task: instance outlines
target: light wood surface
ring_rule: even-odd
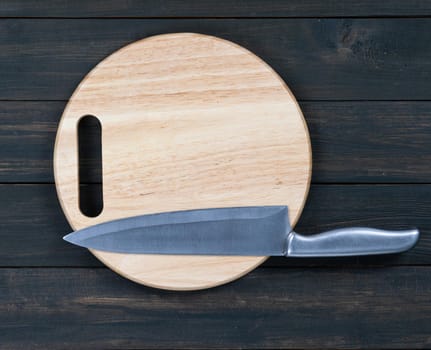
[[[258,57],[236,44],[214,37],[189,33],[180,33],[150,37],[122,48],[101,62],[85,77],[72,96],[64,112],[59,125],[54,152],[54,169],[57,192],[63,210],[71,226],[75,229],[118,218],[149,213],[201,208],[258,205],[288,205],[292,226],[296,223],[303,207],[309,187],[311,172],[311,147],[305,122],[295,99],[285,84],[273,70]],[[102,262],[118,273],[138,283],[165,289],[188,290],[207,288],[225,283],[244,275],[264,261],[267,257],[179,256],[122,254],[92,251]],[[85,217],[79,210],[79,181],[78,177],[77,124],[81,117],[89,114],[97,117],[102,125],[103,189],[104,207],[102,213],[96,218]]]

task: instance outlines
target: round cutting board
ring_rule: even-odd
[[[62,116],[57,135],[54,154],[54,171],[57,191],[62,208],[71,226],[76,229],[119,218],[151,213],[203,208],[267,205],[288,205],[291,224],[296,224],[308,193],[311,171],[311,149],[306,125],[296,100],[284,82],[266,63],[249,51],[231,42],[211,36],[189,33],[179,33],[154,36],[133,43],[117,51],[98,64],[83,80],[73,94]],[[139,283],[159,288],[177,290],[192,290],[217,286],[242,276],[263,262],[267,257],[196,256],[121,254],[92,250],[93,254],[110,268],[125,277]],[[78,168],[77,123],[84,115],[92,115],[98,118],[102,126],[103,210],[98,217],[88,217],[80,213]]]

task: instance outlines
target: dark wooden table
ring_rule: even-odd
[[[315,0],[281,1],[93,1],[23,1],[1,0],[0,9],[0,348],[234,348],[395,348],[431,346],[431,68],[431,1],[319,1]],[[313,177],[309,198],[297,229],[305,234],[353,224],[389,228],[420,227],[422,234],[419,244],[408,253],[392,256],[340,259],[304,260],[273,258],[241,280],[210,290],[184,293],[160,291],[135,284],[106,269],[88,252],[65,243],[60,238],[70,230],[58,203],[53,183],[52,156],[57,124],[68,98],[84,75],[102,59],[125,44],[155,34],[182,31],[200,32],[219,36],[243,45],[266,60],[289,84],[300,103],[310,130],[313,150]]]

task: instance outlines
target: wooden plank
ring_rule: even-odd
[[[4,19],[0,21],[0,99],[15,100],[65,100],[70,97],[74,89],[88,71],[109,54],[123,46],[139,39],[157,34],[173,32],[196,32],[215,35],[231,40],[251,50],[272,66],[285,80],[299,100],[431,100],[431,42],[428,37],[431,30],[431,19],[427,18],[392,19],[164,19],[81,19],[77,20],[57,19]]]
[[[0,112],[0,182],[53,182],[52,158],[56,132],[59,121],[65,105],[65,103],[59,102],[1,102]],[[90,172],[88,177],[92,176]],[[87,167],[92,169],[92,166]]]
[[[396,229],[417,226],[421,231],[422,236],[417,246],[407,253],[389,256],[335,259],[300,259],[272,258],[267,262],[267,266],[312,266],[335,265],[355,266],[415,264],[431,264],[431,227],[430,208],[431,185],[313,185],[301,218],[296,228],[299,233],[310,234],[338,227],[355,226],[367,226],[391,229]],[[0,185],[0,197],[3,201],[0,213],[0,266],[100,266],[96,259],[92,257],[88,251],[66,243],[60,238],[71,231],[60,208],[53,185]]]
[[[429,182],[431,177],[431,155],[429,151],[431,147],[431,102],[301,102],[300,104],[309,127],[313,152],[313,183],[378,183]],[[53,147],[57,126],[66,102],[8,102],[2,101],[0,107],[0,182],[24,183],[29,182],[53,182],[52,163]],[[85,168],[83,182],[94,182],[100,177],[92,159],[83,162]]]
[[[408,1],[394,0],[379,2],[368,0],[356,1],[352,0],[323,2],[318,0],[292,0],[288,1],[276,0],[267,1],[253,0],[224,0],[218,1],[202,0],[198,1],[152,0],[147,1],[131,0],[125,2],[113,0],[98,0],[89,2],[84,0],[67,1],[57,0],[46,2],[42,2],[35,0],[20,1],[10,0],[3,0],[0,4],[0,17],[64,17],[69,18],[78,17],[82,18],[95,17],[126,17],[141,18],[164,17],[225,17],[229,18],[236,17],[320,17],[347,16],[351,17],[368,16],[425,16],[431,14],[431,5],[429,1],[423,0]]]
[[[431,267],[391,267],[393,268],[345,269],[259,269],[240,280],[222,287],[193,293],[166,292],[140,286],[123,279],[106,269],[0,269],[0,340],[3,348],[29,349],[62,348],[92,349],[97,348],[115,349],[156,348],[247,348],[251,349],[274,348],[299,348],[310,349],[333,348],[423,348],[431,347],[429,315],[431,311]]]
[[[431,102],[363,102],[359,103],[345,102],[334,103],[326,102],[314,103],[301,103],[311,136],[313,155],[313,176],[312,181],[322,183],[399,183],[408,182],[425,183],[430,182],[431,176],[431,137]]]

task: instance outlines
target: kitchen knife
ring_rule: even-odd
[[[110,221],[82,229],[65,236],[65,240],[76,245],[97,250],[121,253],[147,254],[214,255],[265,256],[310,257],[327,257],[398,253],[409,249],[415,245],[419,237],[419,231],[415,229],[400,231],[390,231],[361,227],[337,229],[314,235],[305,236],[295,233],[290,226],[287,206],[259,206],[255,207],[222,208],[190,210],[144,215]]]

